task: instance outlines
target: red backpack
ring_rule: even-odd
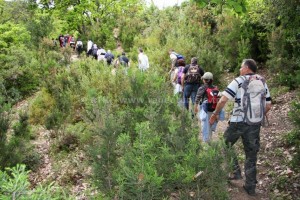
[[[209,112],[213,112],[214,111],[219,100],[219,96],[218,95],[219,91],[217,86],[212,86],[214,87],[208,87],[206,90],[207,99],[208,103],[208,110]]]

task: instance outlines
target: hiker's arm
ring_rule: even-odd
[[[223,109],[225,105],[228,100],[229,99],[225,96],[222,96],[217,105],[215,110],[210,118],[209,122],[211,126],[217,119],[218,119],[220,111],[222,110],[222,107]]]
[[[183,72],[181,79],[182,92],[184,90],[184,86],[185,74]]]
[[[199,88],[196,95],[195,102],[194,110],[196,114],[198,112],[198,108],[200,101],[201,100],[206,89],[207,88],[202,86],[200,87]]]
[[[177,59],[177,57],[173,54],[170,55],[171,63],[171,68],[169,72],[170,74],[172,70],[173,71],[174,70]]]
[[[174,73],[173,80],[171,81],[176,82],[178,74],[178,70],[175,74]]]

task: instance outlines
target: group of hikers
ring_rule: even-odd
[[[57,39],[58,39],[59,45],[62,48],[69,46],[74,49],[75,47],[75,37],[74,39],[73,35],[65,34],[67,35],[60,34]],[[53,38],[52,39],[52,40],[55,46],[57,45],[57,40]]]
[[[111,50],[106,50],[100,46],[98,47],[96,43],[94,43],[90,40],[88,40],[86,44],[87,45],[86,50],[86,55],[92,57],[97,60],[105,62],[108,65],[113,65],[113,73],[115,73],[118,66],[123,66],[127,73],[127,69],[130,65],[130,61],[125,52],[123,51],[120,56],[118,54],[116,58],[114,54],[113,54]],[[70,36],[69,38],[65,40],[61,39],[62,43],[60,43],[60,47],[65,47],[69,44],[71,48],[73,48],[77,53],[79,57],[84,51],[84,46],[82,41],[79,37],[75,42],[74,37]],[[138,48],[138,67],[141,71],[145,71],[149,69],[149,62],[148,57],[144,52],[142,48]],[[60,38],[66,38],[62,35],[60,35]]]
[[[243,187],[246,192],[250,195],[254,196],[257,182],[256,173],[257,154],[260,147],[260,127],[265,124],[266,115],[271,108],[271,98],[269,90],[264,78],[260,75],[256,74],[257,70],[257,63],[252,59],[244,59],[239,70],[240,76],[231,81],[223,92],[219,91],[218,87],[213,84],[214,77],[211,72],[207,72],[199,65],[196,57],[191,58],[190,64],[186,65],[184,56],[175,52],[173,49],[169,51],[171,62],[171,78],[174,88],[174,94],[179,96],[182,100],[183,107],[189,111],[190,99],[193,106],[192,113],[192,117],[197,116],[201,124],[201,130],[200,134],[203,142],[210,142],[219,120],[225,120],[225,116],[224,107],[228,101],[234,101],[234,105],[228,122],[228,126],[223,135],[226,146],[230,149],[241,137],[243,143],[245,155],[245,183]],[[228,177],[229,180],[235,180],[242,179],[242,175],[236,155],[234,155],[234,170],[231,176]]]

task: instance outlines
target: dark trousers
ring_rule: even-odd
[[[245,186],[254,190],[257,182],[256,175],[257,171],[256,166],[257,158],[257,154],[259,150],[260,146],[260,125],[249,125],[243,122],[231,122],[228,127],[224,134],[225,144],[226,142],[227,147],[232,147],[241,136],[243,144],[246,158],[244,165],[245,169],[245,175],[246,179]],[[240,173],[240,169],[236,155],[234,155],[234,167],[235,173]]]
[[[193,106],[194,105],[197,92],[200,85],[201,84],[185,84],[184,87],[184,105],[187,110],[189,109],[189,98],[191,98],[192,102]]]

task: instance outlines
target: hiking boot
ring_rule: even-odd
[[[255,187],[248,187],[244,185],[243,186],[244,190],[246,191],[248,195],[253,196],[257,195],[256,194],[255,191]]]
[[[242,175],[240,174],[234,174],[233,176],[229,176],[228,179],[229,180],[241,180],[242,179]]]

